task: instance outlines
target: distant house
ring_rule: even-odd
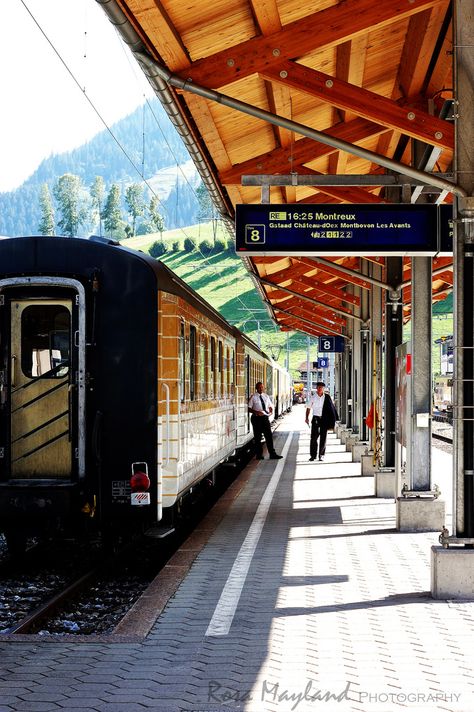
[[[323,380],[323,371],[315,366],[316,362],[310,362],[310,381],[311,389],[314,390],[314,384],[319,380]],[[308,376],[307,363],[308,362],[304,361],[297,367],[297,371],[301,374],[299,380],[303,383],[306,390],[308,389]]]

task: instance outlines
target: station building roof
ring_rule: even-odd
[[[262,188],[258,185],[242,185],[242,176],[290,176],[289,184],[269,187],[270,203],[325,205],[329,204],[450,203],[454,196],[442,186],[413,185],[403,172],[408,166],[449,180],[454,150],[452,51],[452,8],[450,0],[311,0],[215,0],[208,4],[198,0],[97,0],[130,46],[185,141],[218,210],[232,230],[237,204],[262,202]],[[350,294],[349,284],[369,288],[360,271],[364,260],[385,266],[385,256],[326,256],[323,261],[311,254],[304,256],[247,256],[243,258],[275,320],[283,330],[299,330],[314,336],[327,333],[329,323],[334,334],[343,330],[359,297]],[[448,255],[433,258],[433,300],[443,299],[452,288],[452,258]],[[404,317],[409,319],[411,262],[404,257]],[[319,176],[333,176],[332,185],[308,184]],[[397,177],[397,186],[380,185],[389,175]],[[322,140],[314,140],[311,130],[319,133]],[[269,121],[262,118],[261,111],[267,112]],[[352,176],[353,185],[342,184]]]

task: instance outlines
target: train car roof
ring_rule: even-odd
[[[260,350],[255,344],[227,321],[224,317],[189,286],[164,263],[143,252],[131,249],[114,240],[95,236],[88,238],[73,238],[61,236],[22,236],[0,241],[0,252],[9,252],[18,256],[18,247],[20,241],[25,243],[30,240],[34,240],[36,245],[40,246],[42,241],[58,240],[61,244],[61,252],[64,251],[65,272],[74,272],[74,265],[71,261],[70,248],[77,250],[79,244],[87,245],[89,250],[91,249],[98,252],[114,250],[127,255],[146,264],[155,274],[160,289],[188,300],[196,308],[221,325],[234,336],[238,333],[252,344],[256,349]],[[22,264],[13,270],[5,265],[5,259],[0,259],[0,278],[14,273],[31,274],[38,271],[44,272],[31,257],[38,249],[33,250],[25,250],[25,261],[27,256],[30,264]]]

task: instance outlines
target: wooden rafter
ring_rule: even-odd
[[[288,61],[277,66],[261,71],[261,77],[276,83],[280,83],[324,100],[334,106],[351,111],[370,121],[401,132],[415,139],[446,149],[452,150],[454,145],[454,127],[448,122],[434,117],[427,112],[417,109],[411,110],[375,93],[339,80],[329,75],[303,66],[294,62]]]
[[[308,138],[296,140],[291,146],[291,151],[287,148],[277,148],[268,153],[260,155],[236,165],[230,170],[221,172],[219,177],[223,184],[240,184],[242,174],[264,173],[268,174],[281,173],[287,173],[291,171],[301,171],[304,165],[324,156],[328,156],[339,149],[334,148]],[[356,119],[347,123],[342,123],[329,128],[325,131],[330,137],[357,144],[369,138],[373,138],[387,131],[386,127],[375,124],[364,119]],[[310,169],[305,172],[310,173]]]
[[[446,0],[385,0],[379,3],[372,0],[346,0],[346,1],[288,24],[280,31],[268,36],[258,36],[204,58],[194,61],[192,66],[182,75],[184,79],[191,78],[195,83],[214,88],[221,87],[277,64],[282,60],[300,57],[319,49],[333,47],[360,35],[402,20],[424,10],[437,5]]]

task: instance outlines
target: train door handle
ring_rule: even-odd
[[[17,356],[12,354],[11,359],[11,387],[14,388],[16,384],[15,383],[15,378],[16,364]]]

